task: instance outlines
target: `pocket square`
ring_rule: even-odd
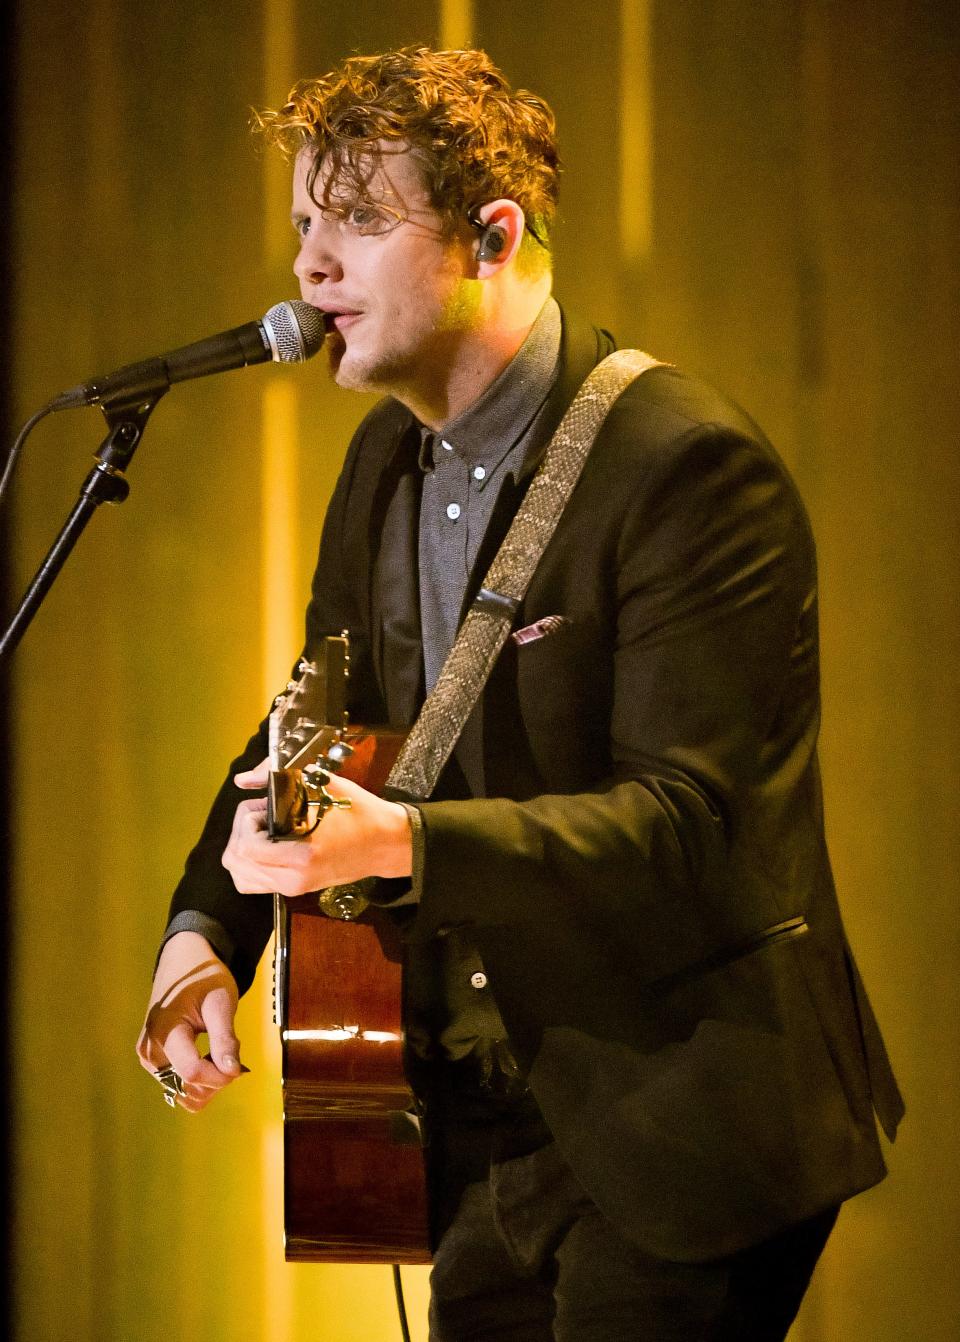
[[[549,615],[512,633],[510,637],[515,644],[522,645],[540,639],[558,632],[570,623],[567,617],[560,615]]]

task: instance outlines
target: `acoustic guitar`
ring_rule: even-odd
[[[422,1263],[430,1261],[424,1164],[416,1102],[406,1077],[402,1001],[402,948],[391,914],[367,902],[368,881],[293,898],[275,897],[276,946],[274,970],[275,1019],[281,1032],[283,1065],[285,1254],[289,1261]],[[324,640],[275,702],[270,722],[269,834],[278,842],[296,842],[322,823],[327,810],[340,805],[325,788],[331,770],[379,793],[403,742],[403,733],[350,727],[345,710],[349,648],[346,634]]]

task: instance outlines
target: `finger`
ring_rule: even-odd
[[[232,1079],[241,1074],[240,1043],[234,1029],[234,1022],[236,1005],[227,991],[221,989],[208,993],[201,1006],[201,1015],[207,1032],[210,1049],[210,1059],[220,1073]]]
[[[269,780],[269,762],[266,758],[251,770],[241,771],[234,775],[234,783],[238,788],[247,789],[257,789],[266,787]]]
[[[224,1079],[223,1084],[215,1088],[198,1086],[193,1083],[185,1083],[184,1093],[175,1097],[175,1104],[191,1113],[197,1113],[201,1111],[207,1106],[232,1078]],[[241,1064],[241,1073],[246,1073],[251,1070]]]
[[[187,1085],[194,1088],[192,1096],[196,1097],[203,1092],[213,1092],[220,1089],[234,1077],[222,1074],[210,1059],[201,1057],[196,1045],[196,1034],[188,1025],[182,1024],[174,1027],[167,1036],[164,1046],[168,1062]]]
[[[238,892],[245,894],[271,894],[277,892],[276,873],[271,867],[274,845],[265,840],[258,842],[256,836],[248,838],[235,820],[234,832],[221,858],[222,866],[228,871]]]
[[[136,1052],[141,1065],[144,1069],[153,1074],[166,1064],[167,1059],[159,1042],[151,1034],[146,1023],[136,1044]]]
[[[151,1037],[145,1028],[138,1043],[137,1050],[141,1064],[156,1080],[156,1073],[169,1065],[179,1074],[184,1093],[171,1096],[169,1102],[192,1113],[199,1112],[216,1092],[213,1088],[199,1084],[196,1080],[188,1081],[184,1078],[183,1071],[189,1071],[191,1064],[187,1061],[188,1053],[183,1051],[175,1039],[169,1056],[159,1042]],[[179,1027],[187,1032],[187,1050],[192,1035],[187,1026]],[[193,1056],[198,1058],[197,1049],[193,1047]],[[169,1043],[174,1030],[165,1042]]]
[[[284,843],[278,844],[270,839],[267,830],[267,807],[265,799],[254,799],[239,804],[235,812],[230,839],[221,860],[236,880],[254,880],[247,890],[275,890],[273,885],[256,885],[257,879],[267,876],[271,868],[287,866],[297,846]]]
[[[173,1098],[174,1107],[179,1107],[190,1113],[198,1113],[202,1111],[213,1097],[214,1091],[201,1091],[196,1088],[185,1087],[184,1093],[177,1095]]]
[[[244,868],[249,864],[251,857],[251,844],[265,829],[265,810],[260,799],[239,803],[234,814],[230,837],[221,859],[223,864],[236,878],[240,868]]]
[[[325,787],[330,794],[335,797],[348,799],[352,801],[362,803],[364,799],[374,798],[376,795],[352,780],[335,773],[330,773]]]
[[[230,861],[225,854],[222,864],[230,874],[234,887],[238,893],[246,895],[269,895],[286,892],[278,890],[278,878],[274,875],[265,875],[255,868],[251,868]]]
[[[244,842],[266,836],[267,826],[267,806],[266,799],[257,798],[241,802],[235,811],[231,833],[231,843]]]
[[[250,828],[265,829],[268,804],[266,798],[251,798],[238,803],[234,817],[234,827],[241,823]]]

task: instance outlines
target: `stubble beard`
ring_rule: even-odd
[[[348,338],[335,329],[330,332],[325,343],[325,353],[330,371],[337,385],[346,390],[392,395],[404,401],[405,395],[443,376],[442,370],[456,358],[455,351],[464,333],[475,323],[480,290],[475,284],[461,283],[455,287],[444,304],[430,322],[424,322],[412,339],[410,348],[376,349],[365,355],[361,350],[351,357]]]
[[[401,348],[376,350],[366,354],[360,351],[351,357],[348,341],[336,331],[328,338],[325,350],[329,368],[336,383],[341,389],[395,396],[403,401],[405,393],[420,389],[442,375],[442,369],[450,362],[450,346],[456,343],[456,333],[445,315],[437,320],[430,332],[422,334],[411,351]]]
[[[404,385],[408,379],[409,363],[398,354],[380,353],[371,357],[349,359],[347,341],[337,332],[327,339],[325,351],[329,370],[335,382],[341,389],[369,393],[396,394],[397,388]]]

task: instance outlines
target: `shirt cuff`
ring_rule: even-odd
[[[219,958],[229,966],[236,947],[235,941],[218,920],[197,910],[184,910],[177,914],[168,924],[159,947],[157,959],[165,944],[178,932],[189,931],[197,933],[205,937]]]
[[[404,801],[398,801],[406,812],[410,829],[412,845],[412,870],[409,886],[405,878],[389,878],[376,880],[373,893],[370,897],[374,903],[385,907],[394,908],[419,904],[422,892],[425,849],[425,837],[422,817],[418,807]],[[395,896],[391,893],[399,886],[403,887],[400,894]]]
[[[402,902],[419,903],[422,895],[425,857],[425,833],[421,811],[417,806],[407,802],[400,802],[407,814],[411,832],[412,850],[412,866],[410,898]]]

